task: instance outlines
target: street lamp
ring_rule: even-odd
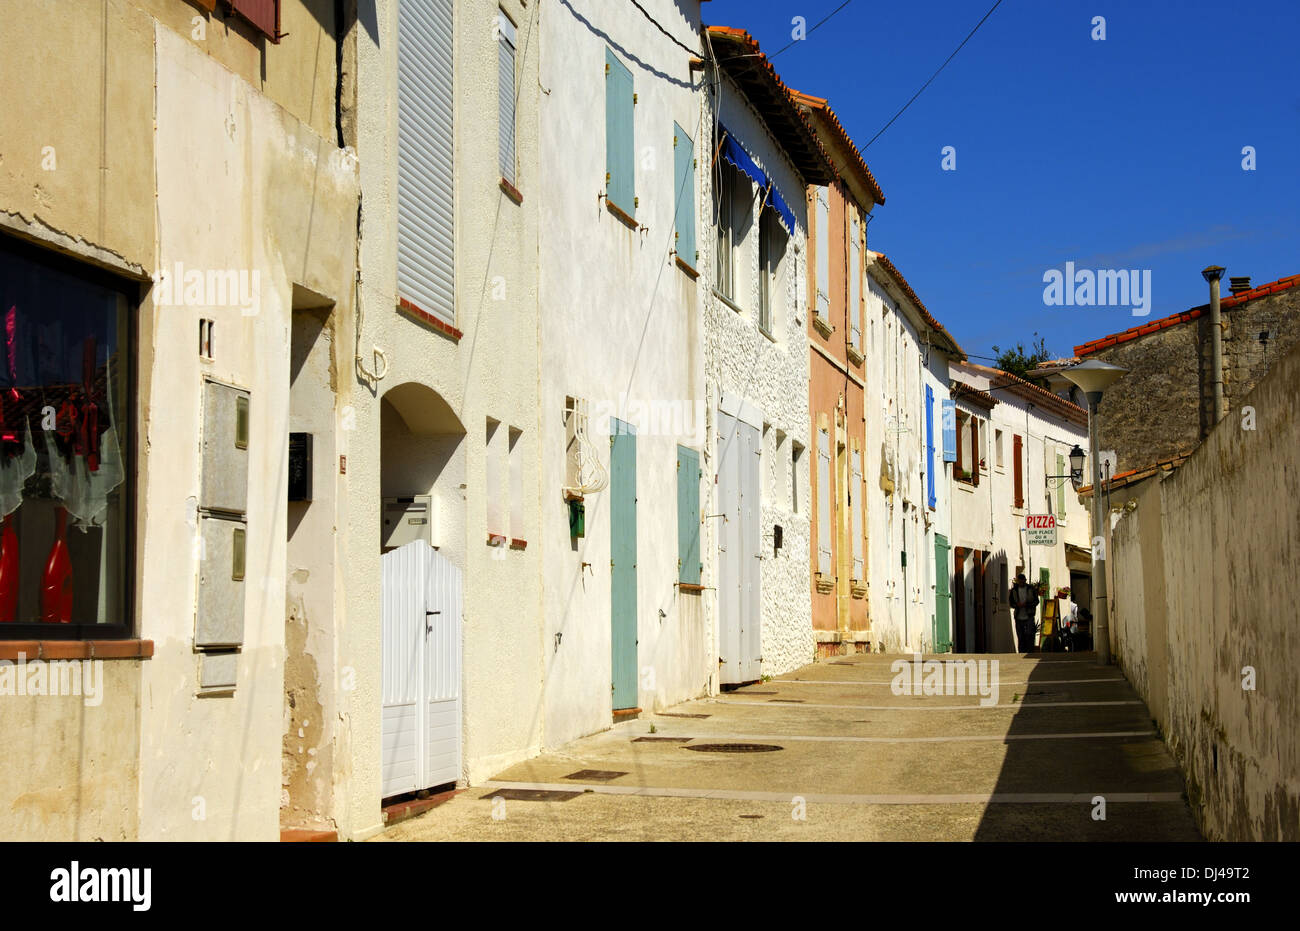
[[[1106,516],[1101,500],[1101,470],[1098,435],[1098,411],[1103,392],[1118,379],[1129,371],[1125,368],[1097,360],[1089,360],[1062,370],[1060,374],[1076,385],[1084,392],[1089,404],[1089,452],[1092,460],[1093,488],[1092,517],[1092,572],[1093,636],[1098,664],[1107,665],[1110,659],[1108,627],[1107,589],[1105,569],[1105,524]],[[1073,468],[1074,458],[1072,453],[1071,460]]]
[[[1045,475],[1047,486],[1051,491],[1060,487],[1060,482],[1068,479],[1076,491],[1081,487],[1085,454],[1081,448],[1076,444],[1069,453],[1070,472],[1066,475]],[[1053,481],[1058,482],[1054,486]]]

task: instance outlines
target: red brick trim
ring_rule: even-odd
[[[499,187],[507,196],[511,200],[518,205],[522,205],[523,195],[515,186],[502,177],[499,181]]]
[[[399,822],[423,813],[448,801],[466,790],[458,787],[423,799],[408,799],[389,804],[382,808],[382,818],[385,826],[392,826]]]
[[[617,206],[606,196],[605,201],[606,206],[609,212],[630,228],[634,230],[638,229],[639,225],[637,221]]]
[[[510,542],[510,549],[523,550],[527,547],[527,541],[519,538],[512,538]]]
[[[25,661],[46,660],[109,659],[146,659],[154,656],[154,644],[153,640],[128,639],[118,640],[0,640],[0,659],[17,660],[21,652]]]
[[[397,305],[398,310],[431,327],[437,331],[457,341],[463,337],[463,332],[432,314],[420,308],[404,298],[399,298]]]

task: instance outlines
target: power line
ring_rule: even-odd
[[[983,24],[1001,4],[1002,0],[997,0],[994,4],[957,47],[912,97],[870,141],[862,147],[864,151],[885,132],[920,95],[973,36]]]
[[[633,6],[637,8],[647,20],[651,23],[665,36],[693,57],[700,57],[700,50],[694,50],[687,46],[676,38],[646,11],[637,0],[630,0]]]
[[[804,33],[803,37],[795,39],[774,54],[768,56],[768,60],[770,61],[799,42],[805,40],[809,35],[852,2],[852,0],[845,0],[843,2]]]

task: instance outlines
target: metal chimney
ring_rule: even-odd
[[[1234,295],[1250,289],[1250,284],[1251,278],[1248,276],[1239,276],[1235,277],[1230,277],[1230,291]]]
[[[1210,290],[1210,321],[1212,357],[1211,362],[1211,370],[1213,405],[1213,413],[1208,426],[1212,428],[1224,415],[1221,308],[1220,303],[1220,280],[1225,269],[1219,266],[1210,266],[1202,270],[1202,275],[1209,284]]]

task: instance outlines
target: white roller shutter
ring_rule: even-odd
[[[403,0],[398,7],[398,224],[397,295],[449,323],[455,322],[454,275],[453,105],[453,0]]]
[[[502,177],[512,185],[516,185],[515,170],[515,75],[516,27],[503,13],[498,13],[500,38],[499,43],[499,135],[500,169]]]

